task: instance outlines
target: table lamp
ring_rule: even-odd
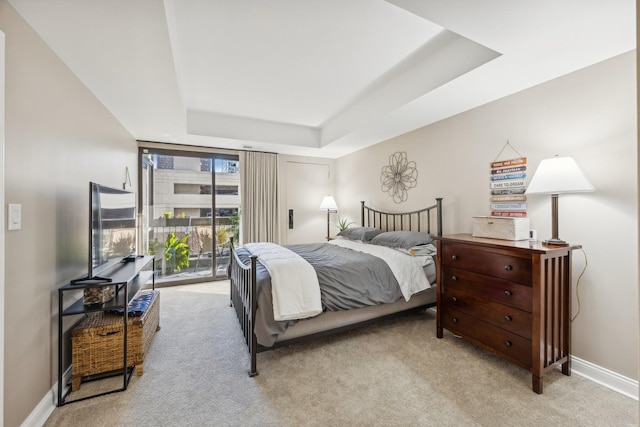
[[[332,196],[327,195],[323,198],[319,209],[327,211],[327,241],[331,240],[330,239],[330,232],[329,228],[330,224],[330,212],[337,212],[337,204]]]
[[[589,192],[595,191],[595,189],[583,173],[573,158],[569,157],[559,157],[556,155],[555,157],[541,161],[532,178],[524,194],[535,194],[542,193],[551,195],[552,219],[552,237],[542,243],[546,245],[568,246],[567,242],[559,238],[558,225],[558,195],[564,193]]]

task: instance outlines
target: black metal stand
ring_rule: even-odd
[[[112,269],[104,272],[108,281],[88,282],[72,282],[58,289],[58,372],[57,395],[57,406],[85,400],[92,398],[126,390],[133,372],[133,368],[127,366],[128,310],[128,304],[135,294],[151,279],[152,283],[152,289],[155,289],[155,276],[153,268],[154,256],[145,256],[137,258],[135,262],[119,264]],[[64,374],[63,367],[63,318],[67,316],[112,310],[112,309],[123,308],[123,367],[121,371],[115,373],[92,376],[89,381],[122,375],[123,379],[122,387],[68,401],[66,399],[72,391],[68,383],[67,390],[63,390],[63,378]],[[92,287],[104,287],[106,286],[116,286],[115,297],[111,300],[102,304],[85,305],[82,298],[77,300],[67,308],[63,309],[64,296],[66,292]],[[140,274],[150,264],[151,268],[148,275]]]

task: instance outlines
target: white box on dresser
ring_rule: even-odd
[[[473,216],[473,229],[472,236],[515,241],[522,240],[529,240],[529,235],[530,225],[529,218],[511,217],[483,216]]]

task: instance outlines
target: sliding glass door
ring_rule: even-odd
[[[228,240],[238,232],[240,198],[239,193],[240,182],[238,157],[225,154],[203,153],[146,148],[142,148],[140,152],[141,166],[140,186],[142,231],[140,241],[142,253],[155,256],[156,283],[162,285],[192,283],[225,278],[229,260]]]

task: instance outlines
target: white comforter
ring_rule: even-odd
[[[329,242],[331,244],[370,254],[382,259],[387,263],[395,277],[399,285],[404,298],[407,302],[412,295],[423,290],[427,289],[431,286],[421,265],[425,265],[423,257],[413,257],[388,247],[360,243],[345,239],[336,239]]]
[[[264,242],[258,243],[248,243],[243,246],[253,254],[257,255],[259,260],[265,267],[271,276],[274,318],[278,321],[309,318],[321,313],[322,309],[320,289],[315,269],[304,259],[297,254],[288,249],[276,244]]]

